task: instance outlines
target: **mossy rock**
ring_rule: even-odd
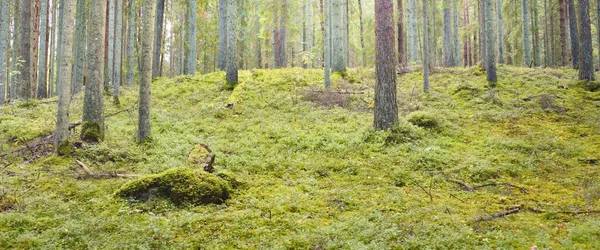
[[[190,153],[188,156],[188,165],[191,167],[203,169],[209,172],[212,172],[212,163],[214,155],[213,155],[211,150],[207,145],[201,144],[197,144],[194,148]],[[206,168],[208,167],[209,169]]]
[[[189,168],[178,168],[170,169],[159,174],[151,175],[126,183],[116,193],[116,195],[123,198],[145,202],[155,199],[164,199],[169,200],[176,205],[191,205],[220,204],[229,198],[229,194],[231,189],[227,182],[213,175],[203,171]]]

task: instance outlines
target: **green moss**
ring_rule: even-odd
[[[72,143],[68,140],[65,140],[57,146],[56,151],[56,153],[60,156],[64,156],[71,155],[73,152],[73,147]]]
[[[591,92],[595,92],[600,90],[600,81],[579,81],[577,85],[586,90]]]
[[[188,156],[188,165],[196,167],[200,167],[201,170],[206,164],[208,164],[211,158],[211,154],[205,147],[205,146],[199,144],[194,147],[194,148],[190,153]]]
[[[82,123],[81,137],[80,135],[81,140],[86,141],[84,142],[96,143],[100,141],[104,140],[104,132],[100,125],[97,123],[90,121],[86,121]]]
[[[232,171],[226,170],[222,170],[217,173],[216,172],[216,176],[227,182],[231,187],[235,189],[245,186],[245,183],[241,182]]]
[[[439,128],[442,123],[440,118],[439,115],[427,112],[419,111],[410,114],[407,119],[408,122],[416,126],[427,129],[435,129]]]
[[[169,200],[177,205],[200,205],[213,203],[220,204],[229,198],[230,188],[226,182],[204,171],[187,168],[174,168],[159,174],[151,175],[124,184],[116,193],[116,195],[125,198],[141,201],[148,201],[156,198]]]
[[[401,120],[391,128],[389,130],[389,134],[385,140],[386,144],[395,144],[413,142],[420,139],[424,136],[424,132],[419,128],[405,121]]]

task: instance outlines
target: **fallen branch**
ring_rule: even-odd
[[[519,213],[521,210],[520,206],[516,206],[509,210],[493,214],[488,216],[482,217],[474,221],[475,223],[484,221],[488,221],[503,217],[507,216],[508,215]]]
[[[579,162],[586,164],[594,165],[600,162],[600,159],[596,158],[598,159],[578,159]]]
[[[78,160],[75,160],[78,166],[83,169],[86,174],[86,175],[76,177],[79,179],[90,179],[88,178],[97,179],[102,179],[121,178],[136,178],[141,176],[142,175],[128,174],[108,173],[102,173],[96,174],[86,165],[82,162]]]
[[[529,208],[528,206],[527,210],[534,213],[555,213],[559,214],[578,215],[584,214],[587,215],[596,214],[600,214],[600,210],[582,211],[548,211],[543,209],[533,208]]]
[[[505,186],[515,188],[519,190],[519,191],[523,193],[527,193],[527,189],[510,183],[505,182],[495,183],[490,183],[474,186],[472,186],[466,183],[459,180],[451,179],[445,179],[449,182],[454,183],[462,187],[463,190],[472,192],[478,189],[480,189],[484,187],[493,186]]]
[[[318,90],[309,90],[305,92],[320,93],[333,93],[345,95],[351,95],[355,94],[359,95],[362,94],[366,94],[366,92],[364,91],[360,91],[356,92],[352,91],[342,91],[324,90],[326,91]]]

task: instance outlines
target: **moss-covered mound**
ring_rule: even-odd
[[[212,168],[212,163],[213,155],[209,147],[203,144],[199,144],[194,147],[194,148],[190,153],[188,156],[188,165],[192,167],[197,168],[203,169],[209,172],[211,172]],[[209,168],[211,169],[207,169],[207,167]]]
[[[154,199],[167,199],[177,205],[200,205],[213,203],[216,204],[221,204],[229,197],[230,189],[229,185],[223,180],[215,176],[200,170],[196,170],[188,168],[176,168],[165,171],[159,174],[146,176],[137,180],[132,181],[125,184],[116,192],[116,196],[145,202]]]

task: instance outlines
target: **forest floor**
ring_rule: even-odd
[[[112,104],[106,96],[106,140],[98,145],[78,144],[72,156],[63,157],[47,154],[48,148],[33,147],[54,129],[56,104],[51,100],[25,102],[0,108],[0,248],[142,249],[181,248],[223,249],[240,248],[263,249],[435,249],[456,248],[461,249],[536,248],[600,249],[600,91],[593,92],[594,86],[576,82],[576,72],[572,70],[528,69],[500,66],[498,87],[490,90],[480,69],[440,69],[431,76],[432,89],[428,95],[421,92],[422,73],[406,73],[398,78],[398,95],[401,123],[390,131],[378,132],[372,130],[374,70],[350,70],[346,79],[334,74],[333,92],[322,89],[322,70],[296,69],[241,71],[239,85],[231,92],[224,83],[224,72],[159,80],[153,83],[152,142],[140,145],[135,142],[137,119],[137,86],[124,86],[120,107]],[[232,171],[244,185],[238,187],[224,204],[178,207],[168,202],[132,203],[114,195],[128,178],[89,179],[74,160],[80,160],[96,173],[150,174],[185,165],[190,151],[199,143],[209,144],[216,155],[215,169]],[[82,97],[79,93],[72,102],[71,118],[74,123],[81,118]],[[80,129],[75,127],[72,140],[76,140]]]

